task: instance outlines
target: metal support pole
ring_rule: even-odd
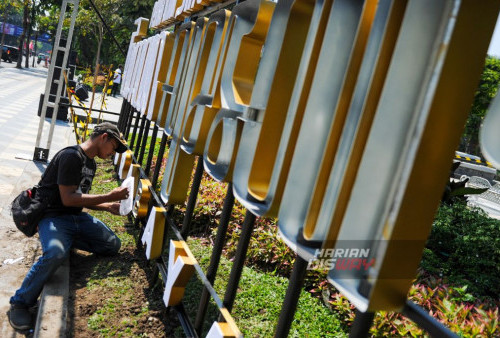
[[[132,107],[131,106],[127,100],[127,111],[128,121],[126,122],[125,131],[125,139],[128,139],[130,131],[132,125],[132,121],[134,116],[134,112]]]
[[[275,337],[287,337],[292,323],[302,288],[304,284],[304,280],[307,270],[308,262],[299,256],[297,254],[291,277],[290,278],[286,294],[282,307],[275,334]]]
[[[226,196],[224,200],[222,211],[216,236],[212,251],[210,262],[206,275],[208,281],[213,285],[217,272],[226,236],[228,226],[234,204],[234,197],[232,183],[229,183],[228,186]],[[199,335],[201,332],[207,309],[209,297],[209,293],[206,288],[203,288],[195,321],[195,329]]]
[[[139,129],[139,133],[137,137],[137,141],[135,145],[134,143],[134,155],[137,160],[139,153],[143,135],[145,127],[146,121],[146,119],[144,115],[141,119],[141,124]]]
[[[119,131],[123,133],[123,121],[126,120],[126,115],[125,117],[126,112],[125,105],[125,101],[122,101],[122,103],[121,107],[117,124],[117,129],[118,127]]]
[[[139,233],[137,237],[135,237],[136,243],[137,243],[136,246],[138,250],[142,251],[142,247],[143,247],[141,239],[141,234],[139,230]],[[134,223],[134,229],[136,229],[138,228],[141,221],[139,218],[135,218]]]
[[[200,185],[203,174],[203,157],[199,156],[192,184],[186,209],[182,227],[180,232],[183,237],[187,239],[189,232],[195,205],[196,203]]]
[[[152,272],[152,277],[150,282],[154,289],[159,279],[159,274],[158,263],[159,262],[155,261],[153,262],[152,263],[152,268],[151,266]]]
[[[171,217],[172,216],[174,211],[175,211],[175,205],[173,204],[171,204],[167,206],[167,217]]]
[[[167,141],[168,137],[166,133],[163,132],[162,139],[161,141],[159,150],[155,167],[153,176],[151,182],[153,190],[156,191],[156,187],[163,158]]]
[[[182,301],[181,303],[175,306],[174,307],[178,315],[178,318],[183,330],[187,337],[198,337],[198,336],[195,331],[188,315],[184,307]]]
[[[135,119],[134,128],[133,130],[131,139],[130,144],[130,148],[131,150],[134,149],[134,145],[137,131],[139,122],[139,115],[140,113],[134,109],[133,114],[137,113],[137,115]]]
[[[138,160],[138,164],[142,167],[143,160],[146,146],[147,142],[147,139],[149,135],[149,133],[151,121],[144,117],[146,120],[143,137],[141,142],[141,146],[140,153]]]
[[[130,118],[131,112],[128,101],[124,100],[123,99],[124,111],[124,116],[122,122],[121,130],[123,133],[125,135],[129,126],[129,125],[131,122],[131,116]]]
[[[350,331],[349,337],[354,337],[358,338],[364,337],[368,337],[369,330],[372,325],[375,313],[373,312],[361,312],[358,310],[356,310],[355,318]]]
[[[256,216],[247,210],[243,224],[242,229],[238,243],[236,254],[234,260],[225,294],[224,298],[223,303],[229,312],[231,312],[239,282],[246,257],[246,255],[250,240],[255,224]]]
[[[150,173],[151,165],[154,153],[157,137],[158,129],[159,129],[156,123],[155,122],[153,129],[150,145],[149,150],[148,156],[145,169],[145,172],[148,177],[150,177]]]

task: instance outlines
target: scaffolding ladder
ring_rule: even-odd
[[[59,105],[62,93],[65,88],[64,73],[67,68],[69,54],[80,0],[63,0],[60,16],[49,67],[42,106],[40,114],[40,118],[33,159],[35,161],[47,162],[51,145],[55,123],[59,109]],[[44,131],[44,125],[47,108],[52,108],[52,116],[48,135],[45,148],[41,145],[42,135]],[[67,12],[71,14],[71,19],[66,38],[62,38],[62,33],[64,24],[64,20]],[[54,102],[49,102],[49,97],[51,94],[51,89],[54,84],[57,88]],[[61,51],[63,54],[62,63],[59,67],[56,64]],[[58,78],[54,79],[54,73],[58,68]]]

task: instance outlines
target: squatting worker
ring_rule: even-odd
[[[118,253],[121,243],[119,239],[111,229],[98,219],[82,211],[84,207],[89,209],[107,211],[113,214],[119,214],[119,201],[128,198],[129,192],[127,188],[118,187],[106,194],[95,195],[89,193],[96,169],[95,156],[104,159],[112,156],[115,152],[122,153],[127,149],[121,140],[119,130],[113,125],[109,123],[102,123],[95,127],[89,139],[82,144],[66,148],[57,154],[52,161],[55,165],[50,165],[47,169],[39,184],[42,189],[52,190],[55,196],[44,213],[43,219],[39,222],[38,231],[43,253],[27,274],[21,286],[10,300],[9,322],[15,329],[26,330],[33,326],[30,308],[35,305],[45,283],[62,263],[72,247],[93,253],[105,255],[112,255]]]

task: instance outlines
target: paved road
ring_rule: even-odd
[[[0,276],[0,337],[13,337],[23,335],[15,332],[9,325],[6,314],[9,307],[9,298],[20,285],[29,268],[41,253],[41,249],[37,237],[27,238],[14,227],[9,211],[9,206],[14,196],[20,191],[37,183],[46,165],[31,161],[33,154],[40,120],[37,113],[40,94],[44,91],[47,73],[47,69],[40,67],[34,69],[24,70],[16,69],[15,65],[2,63],[0,70]],[[71,134],[71,129],[69,124],[57,121],[54,132],[49,158],[54,155],[57,151],[68,144]],[[50,123],[47,119],[44,123],[42,146],[45,147]]]
[[[482,209],[491,217],[500,220],[500,205],[492,201],[482,198],[479,196],[471,196],[467,199],[469,203]]]
[[[26,273],[41,252],[40,246],[36,236],[32,238],[27,238],[14,227],[9,211],[9,205],[15,195],[20,191],[36,184],[45,168],[45,164],[36,163],[29,160],[33,154],[39,122],[37,114],[39,98],[45,86],[47,70],[40,67],[33,70],[24,70],[16,69],[14,65],[2,62],[0,70],[0,277],[0,337],[7,337],[24,336],[13,331],[8,322],[6,315],[9,305],[9,298],[19,286]],[[58,122],[55,129],[50,155],[67,145],[71,129],[68,124]],[[49,122],[45,121],[44,132],[48,136]]]
[[[20,158],[31,158],[33,154],[39,125],[39,120],[37,113],[39,99],[45,85],[46,70],[34,71],[20,70],[13,68],[0,69],[0,173],[0,213],[7,205],[6,200],[13,191],[24,171],[32,162]],[[56,121],[50,156],[67,144],[68,135],[70,131],[69,124]],[[51,122],[45,120],[44,127],[41,146],[45,147]]]
[[[41,66],[31,69],[15,69],[15,63],[10,64],[3,61],[0,65],[0,337],[15,337],[24,335],[16,332],[10,327],[6,314],[9,308],[9,299],[19,286],[30,267],[41,253],[41,249],[37,237],[28,238],[16,229],[11,218],[9,206],[14,197],[22,190],[30,187],[37,183],[41,174],[46,169],[46,164],[37,163],[30,160],[33,156],[40,119],[37,115],[40,94],[44,92],[47,73],[47,69]],[[66,122],[56,121],[52,143],[50,148],[49,159],[60,149],[76,142],[72,130],[72,125]],[[108,98],[107,107],[109,111],[119,112],[122,98]],[[40,147],[46,147],[51,120],[45,119]],[[109,120],[117,120],[118,116],[105,116]],[[96,97],[96,104],[101,101]]]

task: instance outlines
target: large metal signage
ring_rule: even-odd
[[[156,30],[174,22],[185,21],[170,32],[164,31],[146,39],[143,20],[138,20],[138,30],[132,38],[125,67],[122,94],[139,113],[158,125],[171,139],[160,193],[162,203],[172,205],[185,203],[196,155],[203,162],[205,171],[218,181],[232,182],[235,197],[254,215],[277,217],[280,236],[303,259],[322,264],[328,259],[329,279],[360,311],[399,310],[403,306],[422,253],[472,99],[499,10],[500,2],[491,0],[283,0],[276,2],[265,0],[247,0],[229,10],[223,9],[194,21],[186,19],[206,6],[208,1],[157,1],[149,25]],[[165,297],[172,304],[180,301],[170,292],[182,287],[196,262],[183,242],[171,242],[172,261],[175,280],[168,281],[169,290]],[[150,212],[143,241],[148,248],[148,259],[159,256],[164,221],[156,222],[154,217],[165,210],[156,205]],[[498,132],[485,128],[486,147],[492,148]],[[121,174],[133,167],[125,154],[121,160]],[[137,196],[137,212],[144,216],[144,196]],[[499,118],[497,103],[489,119]],[[352,259],[341,268],[342,257]],[[491,150],[491,158],[499,160],[500,156]]]

